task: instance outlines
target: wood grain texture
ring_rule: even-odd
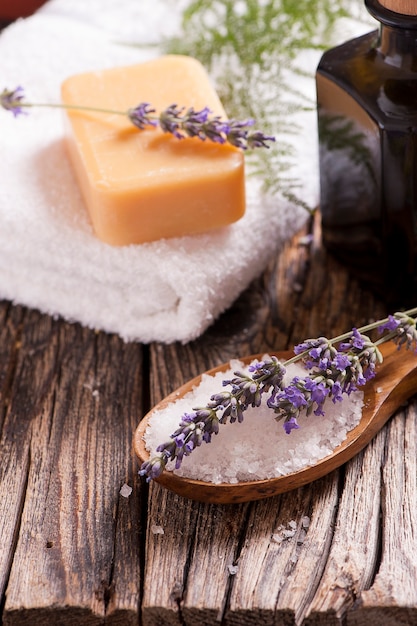
[[[137,488],[129,502],[129,514],[119,490],[126,481],[136,487],[129,441],[135,417],[132,406],[138,407],[141,392],[140,351],[132,346],[128,350],[120,340],[97,333],[91,342],[91,332],[74,325],[62,325],[45,316],[32,312],[25,316],[21,345],[17,356],[13,390],[2,432],[2,442],[16,451],[7,457],[13,460],[18,474],[20,499],[24,496],[24,503],[16,502],[16,516],[20,517],[17,543],[9,576],[3,618],[5,624],[43,624],[53,620],[72,625],[77,618],[88,624],[101,624],[108,610],[116,624],[119,611],[123,613],[123,623],[136,621],[139,592],[138,526],[139,495]],[[117,522],[119,517],[130,526],[130,538],[125,542],[126,533]],[[128,575],[119,563],[130,564]],[[27,475],[20,479],[23,467]]]
[[[4,597],[18,532],[21,513],[25,498],[28,466],[28,453],[27,446],[17,446],[16,438],[13,434],[17,426],[10,417],[8,410],[13,389],[13,381],[20,341],[20,328],[23,312],[20,307],[12,307],[6,303],[0,303],[0,429],[1,434],[0,445],[0,511],[9,513],[0,515],[0,598]]]
[[[109,624],[152,626],[246,626],[387,625],[416,623],[416,429],[417,401],[412,401],[394,417],[363,453],[332,474],[298,490],[262,501],[236,505],[212,505],[190,501],[137,478],[137,463],[131,449],[134,429],[146,411],[187,380],[236,356],[287,349],[305,338],[325,334],[331,336],[386,315],[385,307],[321,250],[320,225],[317,219],[291,241],[265,271],[200,339],[186,344],[140,346],[121,342],[117,337],[89,330],[7,303],[0,303],[0,533],[0,584],[2,619],[4,625]],[[124,482],[134,488],[126,498],[119,493]]]
[[[342,623],[347,611],[351,609],[360,593],[371,585],[377,564],[380,538],[381,472],[384,455],[386,433],[383,429],[366,449],[347,464],[344,475],[334,534],[323,575],[316,593],[308,609],[306,624],[326,623],[330,626],[337,626]]]
[[[381,624],[388,626],[417,623],[417,402],[415,401],[405,410],[400,412],[390,423],[386,431],[385,454],[381,477],[382,481],[381,500],[382,532],[381,560],[373,584],[358,597],[357,606],[348,619],[348,623],[363,626]]]
[[[314,593],[326,562],[327,551],[333,532],[332,527],[338,499],[338,475],[334,473],[313,485],[252,505],[251,514],[238,562],[238,570],[235,577],[227,613],[227,624],[244,625],[287,623],[293,624],[299,621],[305,606]]]

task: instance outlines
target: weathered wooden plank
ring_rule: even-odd
[[[182,614],[186,624],[200,624],[204,626],[214,625],[221,621],[225,611],[231,586],[234,582],[235,572],[239,562],[240,543],[246,535],[247,522],[250,504],[225,506],[219,505],[206,505],[199,508],[199,514],[188,571],[186,590],[182,605]]]
[[[315,591],[326,562],[328,549],[333,533],[333,523],[338,501],[338,475],[334,473],[310,486],[253,505],[246,535],[238,561],[238,567],[230,598],[230,605],[226,615],[227,624],[234,626],[247,626],[301,623],[301,617],[305,606],[310,600]]]
[[[196,522],[198,515],[198,506],[190,500],[186,500],[162,488],[155,483],[150,486],[150,504],[148,515],[146,562],[144,576],[144,588],[142,606],[142,618],[144,626],[174,626],[182,623],[181,610],[181,604],[186,584],[189,556],[193,543],[196,530]]]
[[[5,624],[23,624],[72,623],[101,624],[108,613],[114,623],[137,623],[140,583],[138,549],[140,491],[135,487],[135,495],[124,498],[119,492],[125,482],[137,487],[131,454],[131,435],[141,408],[141,348],[124,344],[117,338],[53,320],[32,311],[23,333],[8,414],[10,427],[2,433],[19,448],[28,449],[29,458],[26,495],[22,512],[19,536],[8,583],[3,618]],[[122,529],[117,523],[118,519],[125,525]]]
[[[26,488],[28,458],[22,448],[18,449],[13,443],[0,436],[0,509],[2,513],[0,519],[0,598],[3,597],[9,574],[16,538],[16,529],[18,528],[22,505]],[[10,396],[16,357],[19,341],[19,330],[23,313],[22,309],[18,307],[12,307],[9,303],[2,301],[0,305],[0,434],[7,429],[6,417]],[[7,515],[3,513],[7,511]]]
[[[377,625],[392,626],[401,624],[410,625],[417,623],[417,400],[414,400],[406,410],[399,412],[387,427],[385,457],[382,473],[382,543],[381,562],[372,586],[361,593],[353,610],[348,615],[347,624],[358,626],[372,626]]]
[[[184,623],[201,625],[218,624],[227,598],[229,581],[232,575],[229,568],[233,568],[238,548],[239,537],[246,524],[245,519],[248,505],[225,507],[195,503],[181,498],[154,485],[149,518],[147,553],[147,563],[145,573],[145,586],[142,613],[144,626],[154,626],[175,625]],[[220,576],[223,584],[217,584]]]
[[[344,621],[347,611],[351,609],[361,591],[369,587],[374,577],[380,542],[380,511],[381,469],[384,459],[385,430],[382,430],[366,449],[346,465],[334,535],[325,570],[314,598],[306,612],[306,625],[313,626],[324,624],[331,626],[340,626]]]

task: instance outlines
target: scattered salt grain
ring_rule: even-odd
[[[287,527],[281,524],[277,528],[275,533],[272,534],[271,539],[274,543],[280,544],[289,541],[296,536],[296,542],[297,546],[303,545],[307,535],[307,531],[310,521],[310,517],[305,516],[300,519],[300,527],[297,534],[298,525],[296,521],[292,520],[288,522]],[[295,557],[295,561],[291,559],[292,562],[295,563],[297,559]]]
[[[305,411],[298,419],[300,428],[287,435],[283,428],[283,421],[276,421],[274,412],[266,406],[266,399],[258,409],[250,407],[245,411],[243,423],[220,425],[220,431],[208,445],[204,443],[184,459],[180,468],[175,471],[173,462],[168,463],[167,469],[181,476],[213,483],[234,483],[279,477],[312,465],[332,453],[333,449],[342,443],[348,432],[358,424],[362,415],[363,393],[358,391],[335,404],[330,399],[325,406],[325,416],[318,417],[313,414],[307,417]],[[221,381],[231,378],[235,370],[248,371],[242,362],[235,360],[230,362],[230,370],[212,375],[204,374],[199,385],[184,396],[176,400],[163,409],[153,412],[144,437],[146,446],[152,456],[157,454],[156,449],[159,444],[168,440],[177,428],[183,414],[198,406],[205,406],[212,395],[224,389]],[[298,363],[288,366],[285,381],[287,385],[294,376],[306,376],[306,370]]]
[[[228,568],[230,574],[232,575],[236,575],[238,571],[238,566],[234,565],[229,565]]]
[[[121,488],[119,494],[120,492],[120,495],[126,498],[127,498],[131,495],[133,488],[128,485],[125,482]]]
[[[154,524],[152,525],[151,526],[151,532],[156,535],[164,535],[164,529],[159,525]]]
[[[311,244],[312,243],[314,238],[312,234],[307,234],[299,239],[298,244],[298,245],[303,246],[307,246]]]

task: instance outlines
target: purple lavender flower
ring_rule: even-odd
[[[296,355],[303,356],[304,363],[307,369],[312,369],[317,367],[321,370],[326,370],[329,364],[337,353],[336,349],[326,337],[320,337],[316,339],[310,339],[294,347],[294,351]]]
[[[329,341],[324,337],[320,337],[316,339],[309,339],[299,344],[294,347],[294,352],[297,356],[312,349],[320,347],[323,343],[327,343]]]
[[[180,108],[175,104],[170,105],[170,106],[160,113],[159,118],[159,123],[160,127],[164,132],[172,134],[177,138],[180,139],[184,138],[184,135],[181,131],[183,120],[182,113],[185,108]]]
[[[132,109],[129,109],[127,113],[128,117],[133,124],[140,129],[144,129],[148,126],[156,127],[158,124],[151,116],[155,111],[149,103],[144,102]]]
[[[343,393],[342,386],[340,382],[341,381],[336,381],[330,388],[329,395],[331,396],[334,403],[343,401]]]
[[[323,406],[325,401],[330,393],[330,388],[325,384],[324,380],[318,379],[318,380],[307,378],[305,381],[305,388],[310,394],[310,401],[312,404],[316,403],[316,408],[313,413],[318,416],[320,415],[324,415]]]
[[[350,336],[349,342],[339,344],[339,350],[344,351],[348,351],[352,348],[356,348],[358,350],[362,350],[364,347],[366,342],[370,342],[369,338],[363,335],[355,328],[353,328],[351,334],[351,338]]]
[[[396,334],[393,338],[394,343],[396,343],[400,349],[404,344],[407,349],[411,349],[414,344],[414,349],[417,353],[417,327],[416,329],[417,320],[404,313],[395,313],[394,317],[399,322],[395,330]]]
[[[169,459],[164,455],[156,456],[149,460],[143,463],[139,471],[139,475],[146,477],[146,481],[148,482],[152,479],[158,478],[161,474],[165,467]]]
[[[197,137],[204,141],[207,138],[222,143],[225,141],[223,135],[223,123],[220,122],[220,118],[217,116],[210,118],[211,110],[206,107],[200,111],[196,111],[192,108],[189,109],[184,117],[183,128],[186,134],[191,137]]]
[[[384,331],[393,331],[397,329],[400,324],[400,320],[396,319],[393,315],[389,315],[388,317],[388,321],[387,321],[379,326],[378,327],[378,331],[381,335]]]
[[[331,383],[322,376],[312,378],[311,376],[301,377],[297,376],[292,379],[290,384],[284,388],[282,392],[278,394],[273,398],[268,399],[267,404],[277,415],[276,420],[285,418],[284,427],[289,416],[298,417],[302,410],[305,409],[308,416],[312,413],[315,405],[314,415],[323,415],[323,406],[326,399],[331,393]]]
[[[228,123],[221,120],[219,116],[215,117],[210,119],[204,124],[202,133],[204,136],[206,138],[213,142],[223,144],[227,142],[226,131],[227,133]]]
[[[24,98],[24,91],[22,87],[18,86],[15,90],[11,90],[5,89],[0,93],[0,106],[5,109],[11,111],[15,117],[25,114],[22,107],[22,102]]]
[[[266,135],[260,131],[254,131],[253,133],[249,133],[247,137],[247,148],[252,149],[263,147],[268,148],[267,142],[275,142],[275,137]]]
[[[297,409],[307,406],[308,402],[302,390],[299,388],[298,384],[301,380],[300,377],[295,377],[290,385],[289,384],[277,399],[286,400],[290,404]]]
[[[359,350],[363,349],[365,345],[365,343],[368,338],[360,334],[360,333],[356,328],[352,328],[352,335],[351,342],[353,346],[354,347]]]
[[[284,422],[283,426],[286,433],[286,434],[290,434],[292,430],[300,428],[295,417],[293,416],[292,416]]]
[[[186,135],[190,137],[199,137],[202,141],[206,139],[203,129],[207,121],[208,117],[211,111],[206,107],[200,111],[196,111],[192,108],[189,108],[183,118],[182,124],[182,128]]]
[[[213,434],[217,434],[219,421],[215,410],[205,407],[201,409],[196,409],[191,413],[184,414],[177,430],[171,436],[170,440],[158,446],[156,451],[160,453],[160,464],[158,467],[158,471],[162,472],[166,464],[170,459],[175,460],[175,468],[179,470],[184,456],[188,456],[195,448],[200,446],[204,442],[209,443]],[[145,466],[140,469],[145,471],[142,475],[147,474],[149,470],[148,466]]]
[[[336,369],[337,370],[341,372],[342,372],[351,366],[351,362],[349,357],[347,354],[341,353],[338,352],[335,356],[332,363]]]
[[[233,120],[229,120],[228,125],[226,132],[227,141],[232,145],[240,148],[245,150],[247,149],[248,127],[253,126],[255,122],[253,119],[249,119],[242,121],[235,120],[231,119]]]

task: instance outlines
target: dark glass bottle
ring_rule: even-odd
[[[323,244],[384,299],[388,307],[404,307],[417,304],[417,2],[412,0],[365,0],[366,9],[381,23],[379,29],[325,52],[318,66],[316,76],[320,153],[320,177]]]

